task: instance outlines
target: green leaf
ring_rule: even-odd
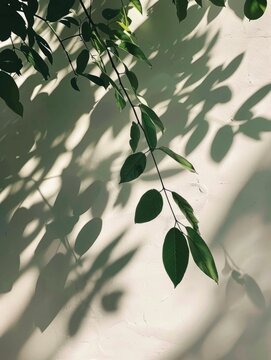
[[[131,126],[130,133],[130,139],[129,143],[132,150],[134,152],[136,151],[140,137],[140,131],[139,127],[137,123],[133,122]]]
[[[25,55],[27,60],[37,71],[41,73],[45,80],[46,80],[50,77],[49,70],[49,69],[46,63],[37,52],[33,49],[27,46],[22,44],[21,46],[21,50],[24,54]]]
[[[48,59],[51,64],[53,63],[52,51],[49,45],[45,39],[40,36],[36,33],[35,34],[35,38],[39,47],[42,52]]]
[[[125,108],[126,104],[126,102],[124,98],[119,90],[115,89],[115,95],[116,103],[119,109],[122,110]]]
[[[51,22],[57,21],[69,13],[69,11],[74,4],[75,0],[50,0],[49,3],[47,10],[47,14],[46,19]]]
[[[178,15],[179,22],[185,19],[187,15],[188,1],[189,0],[175,0],[175,4],[177,12],[177,17]]]
[[[218,283],[218,275],[215,263],[212,255],[207,245],[201,237],[193,228],[187,227],[186,229],[188,234],[188,238],[190,250],[193,258],[197,266],[208,276],[216,282]]]
[[[80,90],[77,83],[77,77],[73,77],[70,82],[72,87],[73,87],[74,90],[79,91],[80,91]]]
[[[85,73],[81,75],[83,76],[89,80],[90,81],[94,83],[98,86],[103,86],[103,87],[105,86],[104,82],[102,78],[91,74],[87,74]]]
[[[81,32],[83,39],[85,42],[89,42],[91,39],[92,33],[92,29],[88,21],[87,21],[83,22],[83,23],[81,27]]]
[[[144,153],[140,152],[128,156],[128,157],[125,161],[120,171],[120,183],[129,182],[137,178],[144,172],[146,165],[146,157]]]
[[[88,63],[89,59],[89,51],[87,49],[83,49],[78,56],[76,61],[77,67],[76,66],[76,71],[78,74],[82,74],[84,71]]]
[[[213,4],[220,7],[224,7],[225,5],[225,0],[210,0],[212,4]]]
[[[118,16],[120,12],[120,9],[115,9],[107,8],[102,11],[102,15],[106,20],[110,20]]]
[[[142,6],[140,0],[131,0],[131,4],[142,14]]]
[[[192,172],[196,172],[196,171],[193,166],[190,162],[180,155],[177,154],[168,148],[163,146],[162,146],[157,149],[159,149],[168,155],[180,164],[186,169]]]
[[[146,62],[151,66],[151,63],[150,63],[145,55],[141,49],[136,45],[130,42],[126,41],[122,41],[119,46],[119,47],[137,58]]]
[[[202,0],[195,0],[197,4],[201,7],[202,7]]]
[[[86,253],[89,249],[94,243],[98,237],[101,231],[102,227],[102,220],[99,218],[95,218],[91,220],[86,224],[85,224],[79,233],[75,242],[75,246],[74,249],[77,254],[81,256]]]
[[[4,49],[4,50],[0,52],[0,69],[10,73],[16,72],[14,73],[20,74],[20,71],[23,65],[21,60],[17,55],[15,52],[10,49]]]
[[[186,271],[189,259],[189,251],[187,243],[185,238],[183,234],[176,228],[171,228],[168,232],[164,240],[162,256],[163,256],[163,263],[166,271],[168,275],[173,283],[175,288],[181,281]]]
[[[152,220],[158,216],[162,210],[163,204],[163,199],[159,191],[158,191],[154,189],[147,191],[141,198],[137,206],[135,214],[135,223],[142,223],[147,222]]]
[[[150,108],[147,105],[141,104],[140,105],[141,110],[145,112],[151,119],[156,126],[163,132],[165,130],[162,122],[155,112]]]
[[[125,73],[129,81],[134,92],[136,93],[138,88],[138,80],[134,72],[130,71],[127,67],[128,66],[124,65],[125,67]]]
[[[246,0],[244,7],[244,13],[247,18],[251,20],[255,20],[261,17],[264,13],[266,9],[267,5],[267,0]]]
[[[16,83],[12,77],[6,73],[1,71],[0,72],[0,96],[6,103],[8,107],[16,113],[21,116],[23,115],[23,107],[19,100],[19,90]]]
[[[143,127],[147,142],[149,146],[152,150],[156,148],[157,142],[156,129],[153,123],[150,118],[146,113],[142,112],[142,123]]]
[[[187,201],[187,200],[182,197],[182,196],[175,192],[172,192],[172,196],[175,202],[178,206],[179,208],[185,216],[186,218],[196,231],[198,231],[198,221],[194,214],[193,208],[191,206]]]

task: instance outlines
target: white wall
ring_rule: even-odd
[[[1,103],[1,189],[0,310],[0,359],[12,360],[101,360],[105,359],[156,360],[269,360],[271,356],[270,338],[271,332],[270,309],[271,199],[270,195],[271,135],[270,86],[271,80],[270,4],[264,18],[254,22],[240,19],[240,10],[233,0],[220,14],[213,9],[191,9],[187,20],[179,25],[172,8],[164,1],[146,1],[145,17],[136,16],[138,25],[136,34],[146,53],[151,56],[153,66],[151,70],[144,64],[135,65],[142,91],[150,105],[160,113],[167,129],[159,143],[187,156],[197,169],[198,175],[181,171],[175,163],[167,158],[157,158],[167,187],[181,193],[193,206],[200,221],[201,232],[213,251],[219,270],[220,282],[218,287],[198,270],[191,259],[183,282],[175,290],[163,269],[161,257],[163,238],[174,222],[165,203],[162,215],[152,222],[141,225],[133,224],[134,211],[139,198],[146,190],[160,187],[150,158],[147,171],[141,178],[130,184],[118,185],[120,167],[128,153],[129,121],[133,118],[128,108],[121,113],[115,108],[112,92],[106,95],[85,83],[81,83],[81,94],[71,91],[68,80],[61,80],[66,72],[61,54],[56,62],[52,81],[38,87],[40,74],[22,78],[21,91],[26,110],[23,121],[17,118]],[[93,247],[76,263],[71,249],[80,230],[90,219],[102,218],[102,230]],[[68,236],[64,234],[71,207],[87,210],[78,218],[72,218]],[[241,285],[231,277],[229,265],[244,275],[245,283]],[[88,232],[90,236],[98,228],[95,224]],[[228,266],[224,267],[226,252]],[[135,64],[128,56],[127,63]]]

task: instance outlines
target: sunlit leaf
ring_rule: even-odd
[[[176,204],[177,204],[179,208],[185,216],[186,218],[196,231],[198,230],[198,221],[194,214],[193,208],[191,206],[187,201],[187,200],[182,197],[182,196],[175,192],[172,192],[172,196]]]
[[[140,0],[131,0],[131,4],[142,14],[142,6]]]
[[[146,113],[142,112],[142,123],[143,127],[147,142],[149,146],[152,150],[156,148],[157,142],[156,129],[152,121],[148,115]]]
[[[162,146],[157,149],[159,149],[168,155],[176,161],[181,165],[188,170],[192,172],[196,172],[192,164],[186,159],[180,155],[179,155],[168,148],[163,146]]]
[[[141,110],[145,112],[151,119],[156,126],[163,132],[164,130],[164,126],[162,122],[155,112],[154,112],[151,108],[144,104],[140,104],[140,106]]]
[[[181,281],[186,271],[189,259],[189,251],[188,247],[187,242],[184,235],[176,228],[171,228],[167,234],[164,241],[163,248],[163,263],[166,271],[168,275],[173,283],[175,288]]]
[[[133,43],[126,41],[122,41],[119,46],[122,49],[134,56],[141,60],[145,61],[146,62],[151,66],[151,64],[143,52],[138,46]]]
[[[129,143],[132,150],[134,152],[136,151],[140,137],[140,131],[139,127],[137,123],[133,122],[131,126],[130,133],[130,139]]]
[[[116,89],[115,91],[115,95],[116,103],[119,109],[122,110],[125,108],[126,104],[126,102],[123,96],[120,91]]]
[[[163,199],[159,191],[158,191],[154,189],[147,191],[141,198],[137,206],[135,214],[135,223],[142,223],[147,222],[152,220],[158,216],[162,210],[163,204]]]
[[[49,73],[49,69],[46,63],[37,52],[33,49],[27,46],[22,44],[21,46],[21,50],[24,54],[25,55],[27,60],[37,71],[41,73],[45,80],[47,80],[48,79],[50,75]]]
[[[144,172],[146,165],[146,157],[144,153],[140,152],[128,156],[128,157],[125,161],[121,169],[120,174],[120,183],[128,182],[133,180],[137,178]]]
[[[190,250],[193,258],[196,264],[205,274],[218,283],[218,275],[214,259],[207,245],[198,233],[193,228],[187,227],[186,229],[187,231]]]
[[[244,7],[244,13],[247,18],[251,20],[255,20],[261,17],[264,13],[266,9],[267,5],[267,0],[246,0]]]

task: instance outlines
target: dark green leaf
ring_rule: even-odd
[[[121,30],[116,29],[112,31],[114,32],[113,33],[116,38],[120,40],[126,41],[130,42],[128,41],[132,41],[131,40],[130,36],[125,33],[125,32]]]
[[[152,220],[158,216],[162,210],[163,204],[163,199],[161,195],[157,190],[153,189],[148,191],[147,191],[141,198],[137,206],[135,214],[135,223],[142,223],[147,222]]]
[[[115,91],[115,95],[116,103],[119,109],[122,110],[125,108],[126,104],[126,102],[120,91],[116,89]]]
[[[52,22],[57,21],[69,13],[69,11],[74,4],[75,0],[50,0],[49,3],[47,10],[47,16],[46,18],[47,20]]]
[[[193,166],[190,162],[180,155],[177,154],[168,148],[163,146],[162,146],[158,148],[168,155],[180,164],[185,168],[190,171],[192,172],[196,172]]]
[[[44,39],[36,33],[35,32],[35,37],[38,45],[43,54],[46,56],[51,64],[53,63],[52,51],[49,45],[45,39]]]
[[[77,67],[76,66],[76,71],[78,74],[82,74],[86,68],[87,65],[89,60],[89,51],[87,49],[83,49],[78,56],[76,61]]]
[[[115,9],[107,8],[102,11],[102,15],[105,19],[110,20],[114,18],[119,15],[120,11],[120,9]]]
[[[136,151],[140,137],[140,130],[138,124],[137,124],[134,122],[133,121],[130,131],[130,139],[129,143],[132,150],[134,152]]]
[[[220,7],[224,7],[225,5],[225,0],[210,0],[213,4]]]
[[[102,228],[102,220],[99,218],[95,218],[91,220],[86,224],[84,226],[79,233],[76,240],[74,249],[77,254],[81,256],[87,252],[89,248],[93,245],[100,233]]]
[[[91,74],[87,74],[83,73],[85,74],[81,74],[89,80],[94,83],[98,86],[104,86],[104,82],[102,78]]]
[[[181,21],[185,19],[187,15],[188,1],[189,0],[175,0],[175,7],[176,5],[177,14],[179,21]]]
[[[143,60],[149,64],[151,67],[151,63],[150,63],[145,55],[140,48],[136,45],[130,42],[126,41],[122,41],[119,46],[122,49],[134,56],[141,60]]]
[[[82,25],[81,27],[81,31],[82,35],[84,41],[86,42],[90,41],[92,34],[92,29],[89,23],[90,22],[85,21]]]
[[[264,13],[266,9],[267,5],[267,0],[246,0],[244,7],[244,12],[246,17],[251,20],[255,20],[261,17]]]
[[[147,142],[149,146],[152,150],[156,148],[157,142],[156,129],[152,121],[148,115],[146,113],[142,112],[142,123]]]
[[[72,86],[74,90],[79,91],[80,91],[80,90],[77,83],[77,77],[73,77],[71,80],[71,86]]]
[[[188,238],[190,250],[194,260],[197,266],[208,276],[218,283],[218,275],[215,263],[212,255],[207,245],[201,237],[193,228],[187,227],[186,229],[188,234]]]
[[[136,93],[138,88],[138,80],[134,72],[130,71],[125,64],[125,73],[129,81],[134,92]]]
[[[131,4],[142,14],[142,6],[140,0],[131,0]]]
[[[168,275],[173,283],[175,287],[180,283],[186,271],[189,259],[189,251],[186,240],[183,234],[176,228],[171,228],[168,232],[165,238],[163,246],[163,263],[166,271]]]
[[[144,172],[146,165],[146,157],[144,153],[140,152],[131,155],[126,159],[121,169],[120,174],[120,183],[128,182],[133,180],[137,178]]]
[[[195,0],[198,5],[202,7],[202,0]]]
[[[20,74],[20,71],[23,65],[21,60],[17,55],[15,52],[10,49],[4,49],[4,50],[0,52],[0,69],[10,73],[17,72],[15,73]]]
[[[156,126],[163,132],[164,130],[164,126],[162,122],[155,112],[150,108],[146,105],[142,104],[140,104],[140,108],[148,115]]]
[[[16,83],[12,77],[6,73],[1,71],[0,72],[0,97],[4,100],[11,110],[12,110],[16,113],[21,116],[23,115],[23,107],[19,100],[19,90]]]
[[[20,37],[24,40],[26,36],[26,25],[24,20],[22,16],[16,12],[14,12],[11,19],[12,23],[12,32],[19,36]]]
[[[47,80],[48,79],[50,75],[49,73],[49,69],[46,63],[45,62],[37,52],[33,49],[32,49],[25,45],[21,45],[21,49],[24,54],[25,55],[28,62],[32,65],[33,65],[36,70],[41,73],[45,80]]]
[[[69,23],[75,25],[75,26],[79,26],[79,22],[74,18],[70,16],[67,16],[63,19],[69,21]]]
[[[175,192],[172,192],[172,196],[175,202],[178,206],[179,208],[196,231],[198,231],[198,221],[194,214],[193,209],[191,206],[182,196]]]

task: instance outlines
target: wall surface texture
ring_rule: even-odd
[[[105,93],[86,83],[81,83],[81,93],[74,92],[65,76],[69,70],[60,49],[49,82],[40,84],[40,74],[26,72],[20,80],[22,100],[25,105],[25,117],[19,120],[0,102],[0,186],[0,242],[0,359],[9,360],[271,360],[270,258],[271,254],[271,48],[270,5],[264,17],[254,23],[242,18],[242,1],[229,0],[227,8],[206,7],[202,9],[192,6],[187,19],[179,25],[171,1],[143,1],[145,8],[143,17],[133,13],[136,19],[136,35],[153,65],[152,69],[127,57],[127,61],[138,75],[142,92],[149,103],[161,116],[167,130],[159,142],[186,156],[194,164],[198,174],[185,173],[175,162],[158,155],[158,161],[167,187],[182,194],[195,209],[202,235],[211,248],[217,263],[220,279],[218,286],[199,271],[191,259],[184,280],[175,290],[163,268],[161,254],[164,236],[174,223],[167,205],[156,220],[139,226],[133,223],[135,207],[141,195],[149,189],[160,187],[154,167],[149,160],[147,172],[135,182],[119,185],[119,169],[129,152],[128,139],[132,113],[127,109],[120,113],[114,103],[112,91]],[[76,238],[83,227],[80,237],[90,242],[99,234],[91,249],[80,259],[75,260],[73,250]],[[76,53],[78,44],[70,42],[70,49]]]

